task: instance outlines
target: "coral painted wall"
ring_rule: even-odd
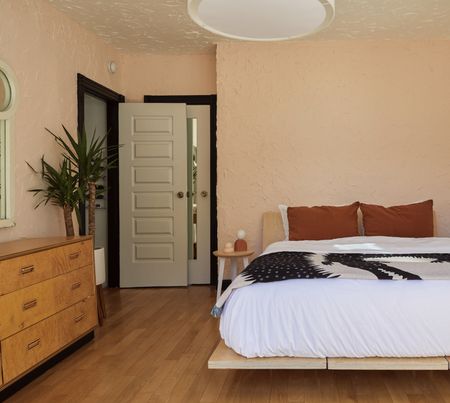
[[[218,201],[219,245],[234,239],[238,228],[246,228],[251,246],[259,250],[261,242],[261,216],[264,211],[276,210],[279,203],[294,205],[343,204],[357,200],[388,205],[406,203],[431,198],[435,200],[437,235],[450,237],[450,42],[363,42],[348,41],[344,42],[313,42],[266,44],[228,43],[219,44],[217,53],[218,119]]]
[[[127,54],[122,58],[121,68],[123,76],[122,85],[122,91],[126,96],[127,102],[143,102],[143,95],[207,95],[216,93],[216,72],[215,55],[151,55]]]
[[[22,1],[0,0],[1,17],[0,34],[0,58],[11,67],[17,76],[19,96],[19,102],[15,118],[14,136],[15,154],[15,228],[0,229],[0,241],[22,237],[29,237],[65,234],[62,214],[55,207],[49,206],[34,210],[35,200],[28,190],[38,183],[37,178],[26,165],[26,160],[38,167],[39,158],[43,155],[54,162],[58,151],[53,140],[44,131],[45,127],[58,131],[62,122],[71,130],[75,130],[77,117],[76,78],[77,71],[113,89],[119,88],[120,74],[112,75],[107,72],[106,65],[109,60],[118,58],[119,54],[100,39],[57,11],[44,1],[20,0]]]
[[[44,129],[59,130],[62,122],[72,131],[76,129],[77,119],[76,74],[80,73],[126,96],[128,101],[142,102],[144,94],[215,94],[215,56],[207,55],[178,56],[132,55],[122,53],[109,46],[100,38],[55,9],[45,0],[0,0],[0,59],[9,65],[17,76],[19,96],[19,103],[15,118],[14,137],[15,153],[15,228],[0,228],[0,242],[11,239],[51,235],[65,234],[62,213],[57,207],[49,206],[34,209],[36,201],[28,190],[39,184],[39,180],[26,165],[26,160],[38,167],[39,159],[44,154],[52,163],[57,161],[59,150]],[[111,75],[107,70],[107,63],[112,60],[116,61],[119,71]]]
[[[386,204],[405,203],[432,197],[435,201],[438,235],[450,235],[450,160],[447,153],[450,148],[450,47],[448,41],[424,42],[304,42],[271,44],[219,43],[217,57],[218,124],[218,178],[219,244],[234,239],[237,228],[247,229],[250,245],[258,249],[261,241],[261,214],[267,210],[275,210],[279,202],[299,205],[348,203],[357,200]],[[50,137],[45,134],[44,126],[58,131],[61,121],[74,131],[76,123],[76,72],[81,73],[125,95],[128,101],[141,101],[144,94],[210,94],[216,92],[216,58],[210,55],[135,55],[120,53],[42,0],[0,0],[2,23],[0,27],[0,59],[8,63],[17,75],[20,95],[14,130],[15,154],[16,228],[0,229],[0,241],[26,236],[44,236],[64,233],[62,216],[54,206],[33,210],[35,200],[27,190],[37,183],[24,161],[36,164],[43,153],[51,160],[56,159],[58,151]],[[106,63],[114,59],[120,67],[113,76],[106,71]]]

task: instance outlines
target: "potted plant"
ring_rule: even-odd
[[[96,185],[97,181],[103,177],[109,169],[115,167],[118,159],[118,150],[119,146],[107,146],[106,142],[107,138],[107,133],[101,137],[96,137],[96,130],[89,141],[85,129],[79,130],[76,139],[62,124],[67,140],[65,140],[48,129],[46,129],[54,138],[58,144],[63,150],[63,155],[76,169],[78,181],[78,185],[83,195],[83,201],[88,200],[88,234],[95,237],[95,217],[96,197],[98,193],[105,189],[98,190]]]
[[[27,164],[35,173],[40,174],[43,181],[47,187],[33,189],[29,190],[35,195],[42,194],[42,198],[35,207],[36,208],[43,204],[45,205],[49,203],[60,207],[63,209],[66,232],[66,236],[74,236],[74,229],[72,217],[74,209],[79,217],[79,204],[82,197],[78,184],[78,178],[76,173],[72,168],[72,164],[67,158],[63,158],[58,167],[56,168],[46,162],[43,155],[41,159],[41,171],[39,172],[28,163]]]
[[[63,156],[71,165],[75,167],[74,173],[76,174],[79,190],[82,201],[88,200],[88,234],[95,238],[96,225],[95,224],[95,211],[97,194],[104,191],[104,188],[97,190],[97,182],[106,174],[108,170],[116,166],[118,158],[118,146],[107,146],[107,133],[103,136],[97,138],[95,129],[90,141],[85,129],[79,130],[76,138],[62,125],[66,140],[47,129],[46,129],[54,138],[63,151]],[[98,304],[98,315],[100,326],[103,322],[103,318],[106,318],[106,311],[103,294],[103,289],[102,285],[105,281],[105,263],[104,248],[95,248],[94,251],[97,291]]]

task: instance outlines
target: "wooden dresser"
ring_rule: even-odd
[[[93,245],[90,237],[24,239],[0,244],[0,339],[1,369],[0,390],[6,386],[88,333],[97,325],[97,311],[95,293],[95,283],[93,263]]]

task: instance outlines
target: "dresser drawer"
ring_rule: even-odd
[[[90,266],[86,266],[68,273],[59,277],[64,277],[55,286],[54,296],[55,294],[55,305],[58,311],[59,310],[80,300],[86,297],[95,295],[95,291],[94,270],[92,265]]]
[[[0,296],[0,339],[3,339],[26,328],[55,313],[91,295],[94,295],[94,275],[92,266],[87,266],[80,269],[74,270],[70,272],[6,295]]]
[[[68,271],[68,267],[66,257],[64,256],[62,248],[55,248],[53,249],[44,251],[6,260],[0,261],[0,295],[6,294],[13,291],[32,285]]]
[[[96,326],[97,322],[96,300],[94,297],[90,297],[6,339],[1,342],[3,374],[3,381],[7,383],[42,361],[64,347]]]
[[[0,295],[6,294],[29,286],[43,281],[78,268],[92,264],[92,240],[87,240],[72,244],[22,256],[15,258],[0,261]]]
[[[62,247],[65,258],[66,258],[68,267],[72,270],[84,267],[85,266],[93,264],[93,245],[91,240],[89,240],[80,242],[67,245]]]

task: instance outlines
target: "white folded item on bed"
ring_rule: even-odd
[[[268,283],[258,283],[234,291],[226,303],[220,321],[220,331],[226,345],[243,356],[251,357],[295,356],[300,357],[410,357],[450,355],[450,280],[411,280],[399,281],[332,279],[295,279]],[[323,241],[286,241],[274,243],[267,248],[264,254],[282,251],[296,251],[330,253],[450,253],[450,238],[431,238],[353,237]]]

